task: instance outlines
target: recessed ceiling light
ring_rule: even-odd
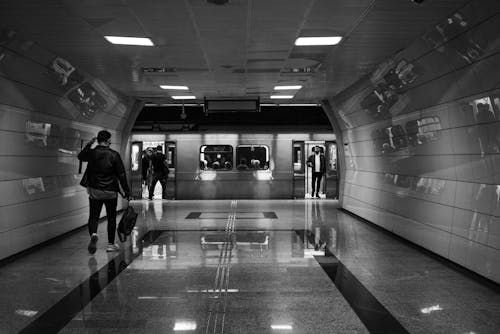
[[[273,99],[291,99],[295,96],[291,95],[271,95],[270,98]]]
[[[113,44],[126,45],[148,46],[154,46],[153,42],[148,38],[138,37],[134,37],[114,36],[104,36],[109,42]]]
[[[432,306],[421,309],[421,313],[428,314],[435,311],[440,311],[444,309],[438,305],[434,305],[436,306]]]
[[[193,331],[197,329],[197,325],[195,321],[189,321],[191,320],[183,321],[177,321],[176,319],[173,330],[176,331]]]
[[[184,96],[172,96],[172,99],[177,100],[189,100],[196,99],[196,96],[191,95],[188,95]]]
[[[327,37],[300,37],[296,39],[295,44],[295,45],[300,46],[310,46],[329,45],[335,45],[339,43],[342,39],[342,37],[338,36],[329,36]]]
[[[273,103],[262,103],[259,105],[264,107],[267,106],[278,106],[278,105],[283,107],[287,106],[292,107],[320,107],[321,105],[322,104],[310,103],[290,103],[286,104],[280,103],[279,104]]]
[[[186,86],[182,86],[166,85],[160,85],[161,88],[167,90],[188,90],[190,89]]]
[[[288,86],[276,86],[275,85],[274,90],[297,90],[302,88],[302,86],[300,85],[292,85]]]
[[[274,330],[291,330],[294,328],[290,325],[271,325],[271,328]]]

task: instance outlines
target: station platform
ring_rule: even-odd
[[[339,209],[337,201],[321,199],[299,200],[134,201],[130,204],[140,213],[136,228],[118,252],[106,253],[106,223],[100,224],[98,250],[93,256],[87,253],[88,234],[86,227],[0,265],[0,294],[2,298],[0,310],[0,333],[346,333],[450,333],[475,334],[498,333],[500,326],[500,293],[498,286],[431,254]]]

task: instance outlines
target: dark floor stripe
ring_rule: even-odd
[[[405,334],[409,333],[400,323],[368,290],[342,263],[337,257],[326,248],[325,251],[325,256],[316,256],[314,257],[344,297],[371,334]],[[296,232],[303,241],[306,236],[314,245],[314,235],[311,231],[297,230]]]
[[[42,333],[46,334],[51,333],[57,333],[67,325],[77,314],[85,308],[87,304],[109,284],[142,253],[144,247],[148,247],[164,231],[151,231],[142,236],[142,242],[138,243],[139,251],[136,255],[130,249],[130,252],[121,251],[118,255],[75,288],[49,309],[38,317],[18,333]],[[95,258],[89,257],[89,269],[97,265]]]
[[[187,219],[227,219],[227,216],[232,212],[216,211],[206,211],[202,212],[191,212],[184,218]],[[275,212],[254,212],[256,211],[249,212],[245,212],[241,211],[236,213],[236,219],[249,219],[256,220],[263,219],[261,220],[268,219],[278,219],[278,217]],[[237,217],[240,212],[240,214],[247,213],[262,213],[264,217]],[[222,215],[219,217],[201,218],[201,215],[205,213],[218,213]]]

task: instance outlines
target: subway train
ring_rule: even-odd
[[[315,146],[319,146],[326,158],[326,172],[322,180],[320,198],[337,198],[337,148],[334,134],[330,133],[242,133],[237,131],[224,133],[176,133],[170,134],[148,133],[133,133],[131,137],[131,171],[132,197],[137,198],[147,198],[147,192],[142,173],[142,157],[146,149],[162,146],[162,150],[166,155],[169,166],[169,176],[167,182],[167,198],[174,199],[253,199],[304,198],[311,197],[311,168],[307,168],[306,161]],[[161,198],[161,188],[158,182],[155,192],[155,198]]]

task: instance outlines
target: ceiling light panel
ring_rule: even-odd
[[[153,42],[148,38],[140,37],[135,37],[113,36],[104,36],[106,40],[113,44],[122,45],[126,45],[147,46],[154,46]]]
[[[326,37],[300,37],[296,39],[295,44],[295,45],[300,46],[314,46],[331,45],[335,45],[339,43],[342,39],[342,37],[338,36],[328,36]]]
[[[171,95],[172,99],[177,100],[189,100],[196,99],[196,96],[190,95],[185,95],[183,96],[172,96]]]
[[[291,95],[271,95],[270,98],[273,99],[291,99],[295,96]]]
[[[302,86],[300,85],[291,85],[287,86],[276,86],[275,85],[274,90],[298,90],[302,88]]]
[[[160,88],[167,90],[188,90],[190,89],[186,86],[182,86],[168,85],[160,85]]]

